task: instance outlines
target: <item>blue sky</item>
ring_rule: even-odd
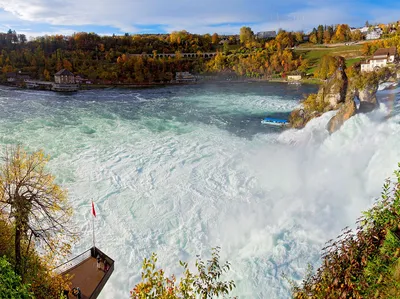
[[[94,32],[103,35],[130,33],[167,33],[172,31],[185,29],[190,32],[203,34],[208,33],[230,34],[237,33],[243,25],[250,26],[254,31],[277,30],[281,28],[288,30],[303,30],[307,32],[319,24],[331,24],[346,23],[356,27],[364,24],[367,19],[370,23],[379,22],[390,22],[400,19],[400,1],[354,0],[305,0],[301,1],[293,0],[185,0],[115,0],[111,1],[99,0],[0,0],[0,31],[6,31],[10,28],[28,36],[35,36],[47,34],[62,34],[69,35],[79,31]]]

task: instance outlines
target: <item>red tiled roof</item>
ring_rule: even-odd
[[[397,48],[396,47],[392,47],[390,48],[381,48],[377,50],[374,54],[374,58],[376,56],[387,56],[387,55],[391,56],[396,54],[397,50]]]

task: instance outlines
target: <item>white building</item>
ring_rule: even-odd
[[[397,59],[397,49],[396,47],[393,47],[389,48],[382,48],[377,50],[374,54],[372,58],[361,64],[361,71],[364,72],[371,72],[383,67],[386,67],[388,63],[394,63]]]
[[[262,32],[258,32],[256,35],[257,38],[260,39],[266,39],[275,38],[276,36],[276,31],[264,31]]]
[[[366,40],[368,40],[379,39],[383,33],[382,29],[378,27],[374,27],[371,31],[370,29],[366,35]]]

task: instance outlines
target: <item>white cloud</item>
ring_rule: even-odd
[[[173,0],[169,1],[161,0],[116,0],[112,1],[92,0],[0,0],[0,7],[15,19],[28,22],[33,25],[40,23],[49,24],[53,26],[66,25],[70,27],[87,25],[110,26],[116,28],[122,32],[141,32],[142,28],[156,25],[168,32],[185,29],[191,32],[200,33],[212,32],[225,33],[238,33],[242,24],[249,24],[254,31],[265,30],[276,30],[280,28],[294,30],[306,30],[321,24],[333,24],[345,22],[355,25],[359,25],[365,22],[362,9],[370,15],[375,12],[377,19],[381,16],[396,16],[387,10],[369,10],[367,4],[361,7],[355,1],[351,4],[342,0],[338,0],[333,3],[310,0],[306,1],[288,0],[284,2],[277,1],[255,0],[251,2],[243,0],[218,1],[210,0],[197,1],[181,0]],[[356,15],[355,9],[359,10]]]

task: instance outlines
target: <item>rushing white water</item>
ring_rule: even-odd
[[[289,298],[290,292],[282,274],[301,281],[308,263],[318,265],[320,250],[326,241],[338,235],[344,226],[353,226],[356,219],[379,195],[384,179],[391,175],[400,159],[400,132],[397,90],[386,91],[380,109],[372,113],[353,117],[336,133],[329,135],[325,128],[332,112],[312,121],[302,130],[273,131],[259,124],[264,113],[286,113],[297,105],[302,91],[290,91],[287,86],[261,87],[257,85],[216,88],[168,89],[133,92],[128,91],[84,92],[76,96],[56,96],[52,94],[5,90],[0,92],[0,140],[2,144],[22,142],[31,149],[42,148],[53,156],[50,165],[62,185],[68,188],[75,211],[74,221],[82,233],[81,240],[73,249],[76,254],[92,246],[90,200],[96,203],[96,245],[115,260],[115,271],[99,298],[128,298],[130,289],[140,280],[142,259],[157,251],[160,264],[169,273],[180,273],[179,259],[193,263],[196,253],[208,258],[211,246],[222,246],[221,258],[231,261],[232,269],[228,277],[235,280],[237,287],[234,294],[242,298]]]

